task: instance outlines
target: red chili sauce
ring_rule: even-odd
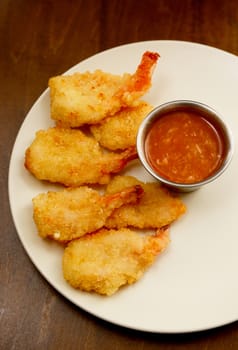
[[[146,156],[149,162],[156,172],[164,178],[177,183],[193,183],[201,181],[213,174],[219,166],[222,160],[223,150],[223,139],[213,125],[208,122],[205,118],[196,112],[186,111],[175,111],[166,114],[156,121],[152,126],[147,135],[145,143]]]

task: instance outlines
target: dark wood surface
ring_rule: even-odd
[[[0,135],[0,203],[1,207],[0,234],[0,349],[118,349],[161,349],[165,350],[180,349],[227,350],[238,349],[238,322],[205,332],[189,334],[171,335],[143,333],[121,328],[98,319],[76,307],[62,296],[38,273],[25,252],[19,240],[10,214],[7,185],[8,179],[8,169],[11,152],[17,132],[27,113],[38,96],[46,89],[49,77],[62,72],[84,59],[103,50],[119,45],[137,41],[167,39],[193,41],[213,46],[238,55],[238,0],[223,1],[219,0],[147,0],[143,1],[137,0],[87,0],[83,1],[61,0],[0,0],[0,74],[1,79],[0,90],[0,116],[1,120]]]

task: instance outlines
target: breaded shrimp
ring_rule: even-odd
[[[71,242],[64,251],[63,260],[63,271],[64,277],[68,283],[74,287],[84,291],[93,292],[109,296],[116,292],[121,286],[134,283],[141,278],[148,267],[153,264],[156,258],[168,245],[170,241],[169,237],[168,228],[164,228],[157,231],[156,235],[142,235],[129,229],[111,230],[102,229],[90,235],[86,235],[80,239]]]
[[[148,91],[151,86],[151,81],[154,69],[155,69],[158,59],[160,56],[159,54],[154,52],[146,51],[142,56],[141,62],[137,68],[136,72],[132,75],[131,75],[129,80],[128,80],[127,84],[121,86],[118,92],[114,94],[123,101],[122,107],[133,106],[134,101],[142,96]]]
[[[146,93],[151,86],[151,82],[152,74],[158,60],[159,54],[150,52],[145,52],[142,57],[142,60],[134,74],[115,75],[98,70],[94,72],[76,73],[72,75],[62,75],[50,78],[49,82],[51,107],[51,118],[62,126],[71,127],[78,127],[84,124],[94,124],[99,122],[108,116],[112,116],[123,107],[132,106],[136,105],[137,99]]]
[[[137,203],[143,194],[143,190],[140,186],[136,185],[119,192],[112,195],[100,195],[97,191],[85,186],[77,188],[65,189],[63,191],[42,193],[33,198],[33,217],[37,227],[39,235],[44,238],[49,238],[64,243],[76,238],[80,237],[90,232],[100,229],[104,225],[106,220],[116,208],[129,203]]]
[[[114,115],[103,120],[101,124],[93,125],[90,128],[91,131],[96,140],[100,143],[100,145],[110,150],[114,150],[125,149],[136,144],[136,137],[139,126],[142,121],[145,117],[153,108],[150,104],[140,101],[136,107],[128,107],[121,110]]]
[[[186,208],[182,201],[176,196],[171,193],[157,182],[148,183],[144,183],[131,176],[117,176],[108,184],[106,192],[108,195],[120,191],[129,186],[137,185],[141,185],[144,191],[143,197],[138,205],[131,205],[129,204],[115,210],[107,220],[105,226],[109,228],[118,228],[130,226],[143,229],[144,228],[158,228],[169,224],[180,217],[186,210]]]
[[[121,153],[105,152],[101,149],[97,141],[91,137],[89,137],[79,130],[58,128],[49,128],[51,129],[38,131],[34,140],[30,146],[26,151],[25,158],[25,166],[34,176],[40,180],[46,180],[55,183],[60,183],[66,186],[72,186],[76,187],[83,184],[106,184],[110,179],[111,174],[120,172],[126,165],[129,161],[137,157],[136,147],[132,147]]]

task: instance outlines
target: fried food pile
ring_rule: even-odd
[[[136,282],[169,244],[169,226],[187,210],[181,200],[158,183],[145,183],[134,177],[122,173],[129,163],[133,167],[131,161],[137,158],[136,145],[136,135],[140,124],[153,106],[140,99],[151,87],[152,75],[160,54],[148,51],[144,53],[134,74],[125,73],[121,76],[104,72],[100,70],[53,77],[49,80],[50,94],[50,116],[55,122],[55,126],[37,132],[34,139],[25,152],[25,167],[36,179],[62,185],[59,190],[40,193],[32,199],[33,205],[33,218],[39,235],[44,239],[49,239],[57,242],[63,246],[63,274],[66,281],[72,286],[81,290],[106,295],[112,295],[122,286]],[[154,233],[145,232],[150,228]]]

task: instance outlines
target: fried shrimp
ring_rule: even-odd
[[[114,230],[110,230],[102,229],[90,235],[85,236],[69,243],[64,252],[63,259],[63,274],[67,282],[75,288],[90,292],[94,292],[105,295],[111,295],[117,291],[121,286],[134,283],[141,278],[148,267],[152,265],[159,253],[165,250],[170,241],[169,237],[168,228],[164,228],[157,231],[155,235],[141,235],[128,229]]]
[[[47,130],[41,130],[37,132],[34,140],[30,146],[26,151],[25,156],[25,166],[38,180],[46,180],[55,183],[60,183],[66,186],[77,186],[85,184],[105,184],[109,182],[111,174],[120,172],[127,164],[131,160],[137,157],[136,147],[132,147],[120,153],[109,152],[105,153],[100,147],[97,141],[91,137],[87,136],[79,130],[59,128],[55,127]]]
[[[131,75],[129,80],[128,80],[127,84],[121,86],[119,90],[115,95],[121,99],[121,101],[125,101],[122,107],[134,105],[130,103],[135,101],[134,100],[139,98],[147,92],[151,86],[151,81],[154,69],[155,69],[158,59],[161,56],[157,53],[146,51],[142,56],[141,62],[137,68],[136,72],[132,75]]]
[[[112,116],[123,107],[132,106],[136,105],[137,99],[144,95],[151,86],[151,82],[152,74],[158,60],[159,54],[150,52],[145,52],[142,57],[141,62],[134,74],[115,75],[98,70],[94,72],[76,73],[72,75],[62,75],[50,78],[49,82],[51,107],[51,118],[62,126],[71,127],[78,127],[84,124],[94,124],[99,122],[108,116]]]
[[[136,137],[139,126],[142,121],[145,117],[153,108],[150,104],[140,101],[138,105],[134,107],[128,107],[121,110],[113,116],[107,118],[103,120],[101,124],[93,125],[90,128],[91,131],[96,140],[100,143],[100,145],[110,150],[114,150],[125,149],[136,144]]]
[[[177,219],[186,211],[186,207],[181,200],[173,195],[158,183],[153,182],[151,183],[144,183],[131,176],[117,176],[108,184],[106,192],[108,194],[112,194],[119,191],[129,186],[137,185],[141,185],[144,191],[144,195],[138,205],[125,205],[125,206],[115,210],[107,220],[105,226],[109,228],[118,228],[130,226],[142,229],[151,228],[159,228],[171,223]]]
[[[137,203],[143,194],[143,190],[140,186],[136,185],[114,194],[110,195],[100,195],[97,191],[85,186],[77,188],[65,189],[63,191],[42,193],[33,198],[33,217],[37,227],[39,235],[44,238],[49,238],[64,243],[76,238],[80,237],[90,232],[100,229],[104,225],[106,220],[116,208],[129,203]]]

